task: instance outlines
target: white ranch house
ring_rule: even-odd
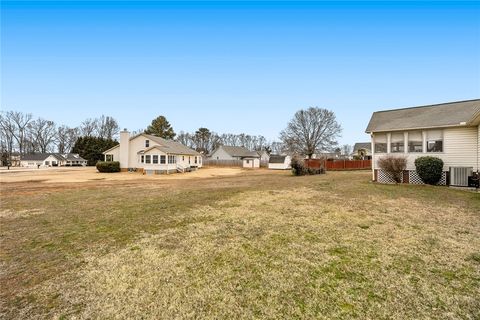
[[[86,166],[88,161],[84,159],[77,154],[73,153],[59,154],[61,153],[36,153],[34,154],[28,154],[21,156],[20,162],[20,166],[22,167],[39,168],[63,166]]]
[[[143,133],[130,137],[129,131],[125,130],[120,133],[120,144],[110,149],[103,152],[106,161],[119,161],[120,165],[121,171],[138,171],[155,174],[190,171],[192,169],[197,169],[202,167],[202,155],[196,151],[189,148],[178,142]]]
[[[366,130],[371,136],[371,150],[373,150],[372,169],[372,176],[373,180],[386,183],[392,182],[390,178],[378,168],[378,159],[390,155],[405,155],[408,161],[406,170],[403,175],[403,183],[422,183],[415,170],[414,160],[422,156],[434,156],[442,159],[444,163],[444,172],[440,184],[465,186],[468,180],[468,176],[480,169],[480,99],[455,102],[392,110],[380,111],[373,114]]]

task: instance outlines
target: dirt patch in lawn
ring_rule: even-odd
[[[69,169],[61,168],[53,168],[36,170],[36,169],[16,171],[4,171],[0,172],[0,182],[5,184],[10,183],[24,183],[28,182],[33,183],[80,183],[95,180],[118,181],[145,180],[145,181],[187,179],[206,178],[237,175],[247,172],[240,168],[203,168],[196,171],[184,173],[178,173],[166,175],[143,175],[139,173],[100,173],[93,167],[86,167],[84,168],[73,168]]]

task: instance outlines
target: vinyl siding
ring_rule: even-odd
[[[404,155],[408,158],[407,166],[407,170],[415,170],[415,159],[422,156],[432,156],[440,158],[444,161],[444,171],[448,171],[450,166],[460,166],[473,167],[476,171],[478,168],[478,159],[480,156],[480,129],[478,127],[471,127],[449,128],[443,129],[443,152],[439,153],[394,153],[390,155]],[[375,164],[374,168],[378,168],[378,159],[388,154],[382,153],[373,155]]]
[[[209,158],[210,159],[215,160],[237,160],[240,158],[230,156],[227,152],[224,151],[222,147],[219,147]],[[217,158],[218,156],[218,159]]]
[[[480,171],[480,125],[476,127],[478,132],[477,135],[477,163],[476,170],[479,171]]]

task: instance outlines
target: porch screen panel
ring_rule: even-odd
[[[404,136],[403,132],[401,133],[392,133],[391,136],[391,152],[394,153],[404,152]]]
[[[427,152],[443,152],[443,131],[441,130],[431,130],[427,131]]]
[[[375,134],[374,137],[374,152],[377,153],[386,153],[387,151],[387,135],[385,134]]]
[[[412,131],[408,133],[408,141],[409,145],[408,147],[408,151],[413,153],[416,152],[423,152],[423,139],[422,132],[420,131]]]

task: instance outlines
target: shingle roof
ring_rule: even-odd
[[[163,152],[167,153],[176,154],[189,155],[193,155],[198,156],[202,154],[178,142],[172,140],[168,140],[157,136],[142,133],[129,138],[129,140],[135,139],[139,136],[143,136],[154,142],[158,144],[159,146],[153,146],[143,151],[151,150],[154,147],[156,147]],[[120,146],[119,144],[103,152],[104,154]]]
[[[269,162],[270,163],[285,163],[285,160],[287,156],[277,155],[270,155]]]
[[[27,154],[22,156],[20,160],[30,161],[42,161],[49,157],[50,156],[52,156],[59,160],[64,161],[62,160],[77,161],[87,161],[76,154],[71,153],[67,154],[51,153],[36,153],[34,154]]]
[[[353,150],[353,152],[355,152],[361,149],[370,150],[371,148],[371,143],[369,142],[363,142],[359,143],[355,143]]]
[[[480,115],[480,99],[472,100],[454,102],[432,105],[390,110],[374,112],[366,129],[366,133],[386,131],[414,129],[442,127],[459,126],[463,123],[467,124],[472,121]]]
[[[88,161],[83,158],[78,155],[80,154],[71,153],[67,153],[69,154],[61,154],[61,156],[65,159],[69,161]]]
[[[197,156],[201,154],[200,153],[178,142],[171,140],[163,139],[163,138],[147,134],[142,134],[142,135],[155,142],[159,145],[155,147],[163,152],[173,154],[189,155],[193,155]]]
[[[21,156],[21,160],[42,161],[45,160],[47,158],[52,154],[48,153],[36,153],[34,154],[28,154]]]
[[[222,149],[231,156],[234,157],[259,157],[259,155],[257,152],[251,151],[244,147],[230,146],[221,146]]]

